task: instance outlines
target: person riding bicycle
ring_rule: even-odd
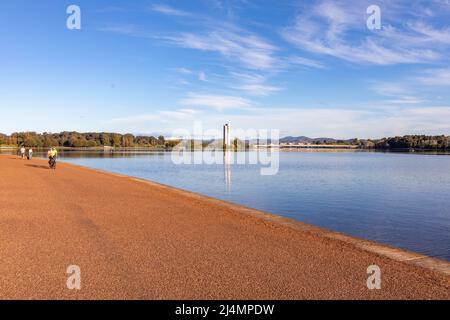
[[[52,169],[56,169],[56,162],[57,152],[56,148],[52,148],[48,151],[49,163],[49,167]]]

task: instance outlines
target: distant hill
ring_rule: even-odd
[[[316,138],[312,138],[304,136],[299,136],[295,137],[291,136],[289,136],[279,139],[280,143],[297,143],[295,144],[302,143],[323,143],[327,144],[334,143],[338,142],[338,141],[346,143],[350,143],[355,139],[341,140],[340,140],[332,138],[322,137]]]

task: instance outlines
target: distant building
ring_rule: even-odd
[[[223,148],[226,149],[231,149],[231,137],[230,132],[231,128],[229,124],[225,124],[223,127]]]

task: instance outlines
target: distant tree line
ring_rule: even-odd
[[[35,147],[50,147],[54,146],[78,148],[91,148],[107,146],[119,148],[139,147],[162,148],[172,148],[180,141],[172,140],[167,140],[162,136],[157,137],[151,136],[135,136],[131,134],[123,134],[102,132],[100,133],[89,133],[69,132],[65,131],[60,133],[46,133],[26,132],[14,133],[10,135],[0,134],[0,145]],[[366,149],[376,149],[380,150],[401,149],[428,150],[450,150],[450,137],[443,135],[437,136],[415,135],[408,135],[378,139],[369,139],[365,140],[361,139],[339,140],[330,139],[321,141],[321,140],[314,141],[314,143],[321,144],[341,144],[356,145],[361,148]],[[203,148],[212,141],[203,141]],[[248,147],[248,141],[241,141],[244,145]],[[234,144],[238,143],[234,140]]]
[[[406,136],[387,137],[379,139],[356,139],[358,138],[343,140],[338,140],[331,138],[314,138],[314,139],[302,136],[300,137],[287,137],[280,139],[280,142],[289,143],[307,143],[313,145],[348,145],[358,147],[362,149],[395,150],[393,149],[402,150],[450,150],[450,137],[443,135],[436,136],[418,135],[404,135]]]
[[[415,135],[408,135],[404,136],[401,136],[385,138],[374,140],[357,140],[357,143],[361,148],[378,149],[382,150],[397,149],[430,150],[450,150],[450,137],[443,135],[437,136]]]
[[[360,139],[336,140],[331,138],[319,139],[314,139],[310,144],[325,145],[352,145],[364,149],[393,150],[391,149],[404,150],[408,150],[412,149],[417,150],[450,150],[450,137],[443,135],[436,136],[416,135],[406,135],[402,136],[390,137],[378,139]]]
[[[135,136],[131,134],[123,134],[102,132],[97,134],[93,132],[89,133],[69,132],[47,133],[25,132],[13,133],[10,135],[0,134],[0,145],[20,146],[31,147],[51,147],[53,146],[79,148],[90,148],[107,146],[119,148],[138,147],[169,148],[175,145],[178,141],[166,141],[163,136],[156,137],[152,136]]]

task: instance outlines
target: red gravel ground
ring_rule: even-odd
[[[440,272],[362,249],[352,243],[360,240],[343,241],[330,237],[328,231],[242,207],[156,184],[59,163],[55,172],[48,169],[45,160],[26,161],[13,156],[0,156],[0,298],[9,299],[288,299],[450,299],[450,276],[445,272],[450,264],[442,261]],[[381,290],[369,290],[366,285],[368,265],[377,264],[381,269]],[[69,290],[66,286],[68,265],[78,265],[81,269],[81,290]]]

